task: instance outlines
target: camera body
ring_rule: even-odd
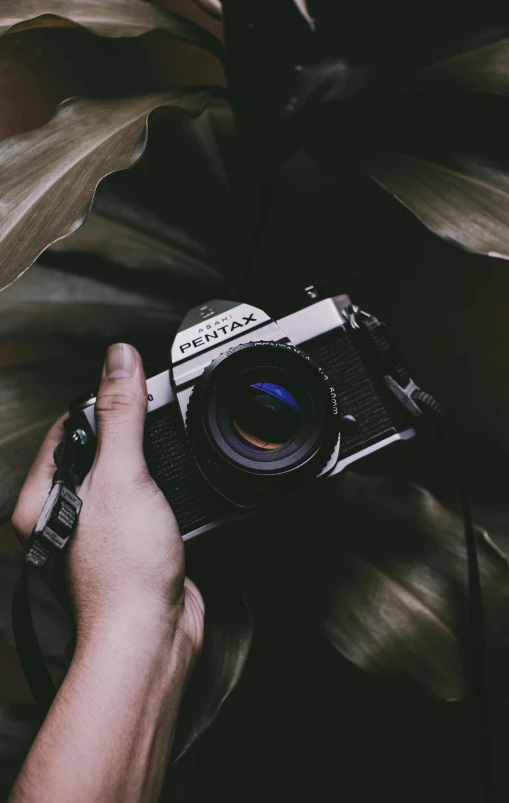
[[[185,541],[212,528],[226,519],[245,515],[253,508],[306,482],[335,475],[353,462],[391,444],[413,437],[416,411],[409,392],[416,386],[400,379],[399,358],[385,338],[383,325],[353,306],[347,295],[324,298],[314,286],[306,288],[297,310],[278,320],[250,304],[216,300],[188,312],[172,343],[170,369],[147,379],[148,399],[144,446],[148,469],[172,506]],[[90,467],[95,449],[95,396],[71,405],[68,429],[79,433],[83,448],[76,470],[83,477]]]

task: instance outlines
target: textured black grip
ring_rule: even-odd
[[[409,422],[379,376],[367,367],[355,339],[355,333],[351,333],[342,326],[305,343],[300,344],[299,348],[308,353],[327,374],[338,395],[341,415],[352,415],[356,420],[356,426],[352,432],[343,432],[341,438],[341,460],[377,442],[409,427]]]
[[[188,533],[208,523],[222,519],[233,511],[233,506],[212,490],[197,468],[189,447],[178,403],[173,402],[148,414],[145,430],[144,448],[146,460],[150,473],[167,498],[176,517],[183,535]]]

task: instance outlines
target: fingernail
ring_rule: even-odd
[[[135,362],[133,350],[128,344],[122,343],[118,343],[109,347],[106,354],[105,367],[105,371],[107,379],[128,378],[134,375]]]

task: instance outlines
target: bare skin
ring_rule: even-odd
[[[71,667],[29,753],[11,793],[8,803],[68,803],[157,801],[169,757],[180,700],[202,644],[204,608],[199,590],[185,576],[184,549],[176,521],[167,501],[148,473],[141,447],[147,400],[145,380],[140,356],[130,345],[118,344],[109,348],[97,400],[98,447],[94,464],[78,492],[84,504],[66,561],[77,632],[77,646]],[[29,537],[50,489],[54,467],[52,454],[63,433],[61,419],[49,432],[22,489],[13,518],[14,529],[23,542]]]

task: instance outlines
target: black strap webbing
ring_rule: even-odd
[[[43,714],[47,714],[56,694],[55,687],[43,656],[32,619],[29,597],[29,575],[34,569],[43,567],[52,558],[53,554],[62,550],[66,545],[75,528],[81,507],[81,501],[75,494],[74,473],[73,469],[76,454],[80,447],[80,438],[73,432],[66,432],[64,440],[55,451],[54,457],[57,468],[53,478],[52,487],[35,528],[27,543],[23,564],[14,587],[11,610],[13,633],[23,673],[27,681],[36,702]]]
[[[12,624],[15,642],[23,672],[35,700],[44,715],[48,712],[56,693],[54,684],[44,659],[34,626],[30,607],[29,594],[29,584],[30,564],[25,560],[15,583],[12,600]]]

